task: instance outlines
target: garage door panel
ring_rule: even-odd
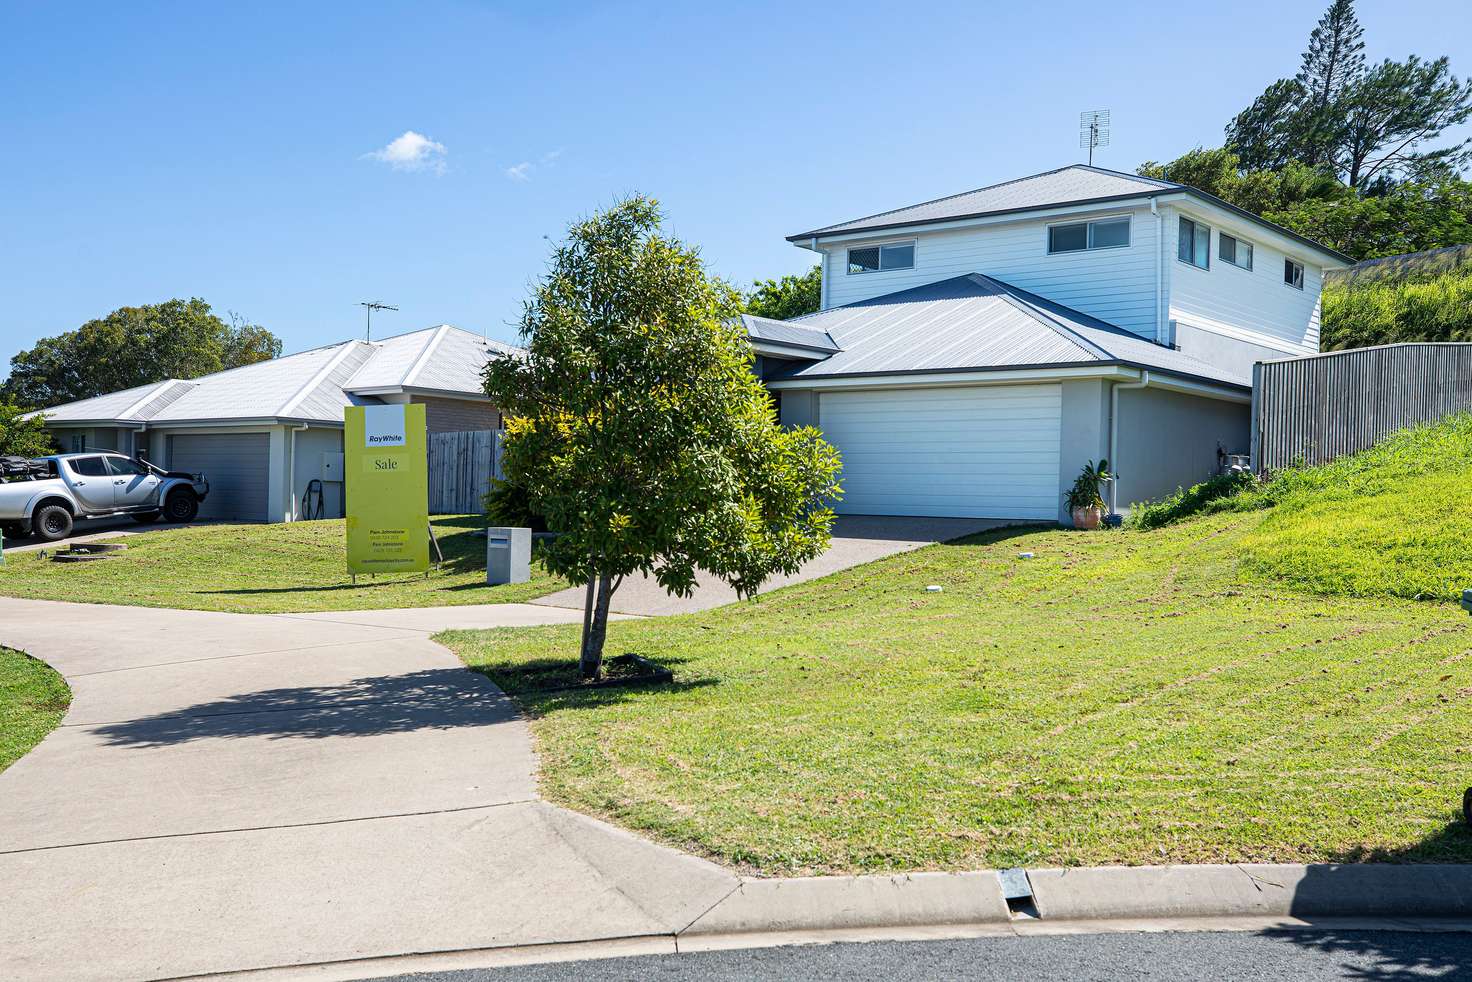
[[[246,433],[242,434],[176,434],[169,437],[169,465],[171,469],[205,473],[211,490],[200,508],[200,518],[234,521],[263,521],[267,519],[268,496],[269,433]]]
[[[819,422],[825,436],[842,453],[844,497],[836,509],[843,514],[861,514],[1056,519],[1058,507],[1058,476],[1061,429],[1061,387],[1050,385],[931,388],[853,392],[825,392],[819,396]]]

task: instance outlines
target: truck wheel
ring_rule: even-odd
[[[56,542],[69,536],[73,529],[73,517],[66,507],[58,504],[47,504],[38,509],[33,517],[33,529],[36,536],[47,542]]]
[[[192,492],[185,490],[177,490],[169,494],[165,502],[163,513],[165,518],[170,522],[177,523],[185,523],[193,521],[197,516],[199,508],[198,498]]]
[[[162,517],[162,511],[152,511],[143,513],[136,513],[131,516],[134,521],[140,524],[151,524],[160,521]]]

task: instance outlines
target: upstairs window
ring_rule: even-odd
[[[1130,241],[1130,221],[1127,217],[1102,220],[1052,225],[1048,227],[1048,253],[1058,253],[1128,246]]]
[[[910,269],[914,268],[915,241],[858,248],[848,250],[848,270],[849,274],[893,270]]]
[[[1250,272],[1253,267],[1253,244],[1222,232],[1219,237],[1219,256],[1224,262],[1232,264]]]
[[[1178,244],[1178,258],[1182,261],[1202,269],[1209,269],[1210,245],[1211,236],[1209,227],[1189,219],[1182,217],[1180,221]]]
[[[1304,268],[1302,264],[1290,259],[1285,258],[1284,273],[1284,283],[1298,290],[1304,289]]]

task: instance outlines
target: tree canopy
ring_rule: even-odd
[[[1297,76],[1275,81],[1226,127],[1225,144],[1248,170],[1273,170],[1294,161],[1327,170],[1349,187],[1364,190],[1406,181],[1423,184],[1451,178],[1468,160],[1472,137],[1438,147],[1427,146],[1472,117],[1472,79],[1462,81],[1452,74],[1446,57],[1427,60],[1413,54],[1403,61],[1388,60],[1366,67],[1363,34],[1350,0],[1334,0],[1311,34]]]
[[[157,304],[120,308],[73,331],[47,338],[11,358],[9,376],[0,391],[18,404],[29,407],[46,407],[172,378],[187,379],[278,357],[282,342],[265,328],[232,315],[229,325],[214,313],[205,301],[195,298],[189,300],[173,299]]]
[[[821,304],[821,266],[816,266],[802,275],[787,275],[775,280],[757,280],[745,301],[745,312],[762,317],[783,320],[820,310]]]
[[[647,573],[672,594],[690,595],[699,575],[713,575],[749,596],[771,575],[792,572],[826,548],[837,490],[838,455],[812,428],[782,429],[764,387],[751,371],[751,349],[736,317],[741,305],[735,289],[708,276],[695,249],[661,233],[661,214],[654,200],[634,196],[572,227],[525,307],[519,331],[527,354],[491,360],[484,373],[485,391],[507,415],[503,462],[507,481],[526,490],[530,505],[559,534],[542,553],[550,570],[587,587],[581,667],[585,678],[599,675],[611,597],[625,576]]]
[[[52,452],[52,442],[41,418],[23,419],[22,415],[26,409],[0,397],[0,456],[17,456],[31,458],[45,455]]]

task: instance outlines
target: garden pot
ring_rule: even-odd
[[[1093,530],[1099,528],[1103,519],[1103,510],[1095,506],[1086,508],[1082,507],[1076,507],[1072,509],[1072,521],[1075,528],[1083,530]]]

